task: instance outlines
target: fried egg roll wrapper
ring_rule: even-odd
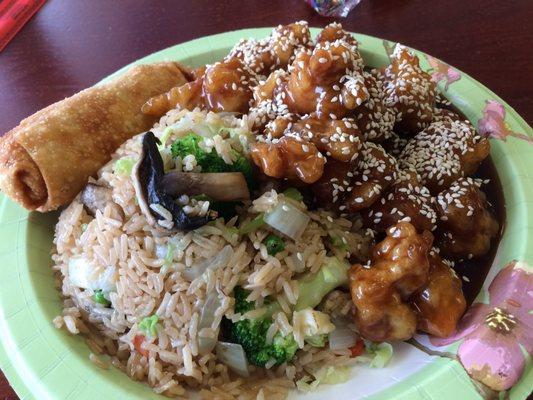
[[[173,87],[188,82],[184,74],[189,74],[180,64],[172,62],[134,66],[123,74],[106,83],[97,85],[49,106],[24,120],[0,139],[0,190],[29,210],[50,211],[71,201],[87,182],[89,176],[94,175],[110,158],[113,152],[125,141],[135,135],[151,128],[156,119],[141,112],[141,106],[151,97],[167,91]]]

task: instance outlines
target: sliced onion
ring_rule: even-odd
[[[208,269],[212,269],[212,270],[220,268],[228,264],[229,261],[233,255],[234,251],[231,245],[227,245],[218,253],[212,258],[203,261],[193,265],[189,268],[185,269],[182,274],[184,278],[191,281],[197,278],[203,274]]]
[[[220,307],[221,303],[217,292],[213,291],[207,296],[206,301],[202,310],[200,318],[198,325],[198,331],[204,328],[210,328],[215,318],[215,311]],[[201,355],[211,352],[215,347],[218,340],[214,338],[204,337],[199,336],[198,341],[198,350]]]
[[[242,346],[238,344],[225,342],[218,342],[216,345],[216,352],[218,360],[226,365],[236,373],[244,377],[249,377],[249,371],[248,362],[244,351]]]
[[[265,213],[264,218],[265,222],[282,233],[288,236],[295,241],[299,239],[310,221],[310,217],[304,212],[290,202],[282,200],[276,205],[272,211]]]
[[[329,346],[331,350],[343,350],[351,347],[355,345],[357,341],[357,334],[353,331],[347,327],[338,327],[329,334]]]

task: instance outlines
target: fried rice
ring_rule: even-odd
[[[304,341],[303,325],[293,314],[292,309],[299,297],[298,277],[306,273],[316,273],[330,255],[345,260],[351,259],[366,260],[371,239],[358,221],[334,217],[331,212],[306,210],[303,203],[298,204],[311,219],[298,241],[287,240],[284,250],[274,255],[268,253],[264,240],[275,230],[267,224],[244,235],[237,229],[285,199],[284,194],[269,190],[238,208],[238,215],[228,220],[219,218],[200,228],[189,232],[172,231],[157,225],[150,225],[139,206],[131,175],[117,167],[124,160],[136,161],[140,156],[142,134],[122,145],[92,183],[111,188],[112,201],[91,215],[78,196],[61,214],[55,230],[53,262],[64,301],[62,314],[54,319],[55,327],[83,336],[91,350],[90,360],[104,369],[114,365],[135,380],[146,382],[155,392],[171,397],[188,397],[191,391],[199,392],[202,398],[285,398],[289,390],[326,366],[341,366],[353,362],[349,349],[334,350],[314,347]],[[249,365],[250,378],[240,377],[218,358],[215,349],[205,352],[199,351],[199,344],[206,340],[217,340],[223,319],[238,321],[244,317],[252,318],[254,310],[245,315],[235,313],[233,291],[238,285],[250,291],[248,299],[260,306],[275,296],[281,309],[272,316],[273,323],[267,334],[267,342],[277,333],[293,334],[299,344],[297,353],[290,362],[278,365],[269,362],[263,369]],[[151,131],[166,144],[192,131],[200,131],[214,125],[227,128],[212,139],[213,150],[223,157],[230,157],[232,147],[245,152],[251,136],[248,120],[229,114],[217,114],[200,111],[173,111],[166,114]],[[353,306],[348,293],[334,290],[318,307],[332,319],[350,315]],[[202,215],[207,209],[204,202],[184,199],[189,215]],[[158,327],[150,335],[141,329],[141,321],[154,317]],[[189,171],[197,170],[194,160],[175,160],[174,167]],[[107,288],[107,306],[94,301],[96,290]],[[331,246],[331,238],[340,235],[352,251]],[[209,302],[217,304],[207,324],[202,312]],[[194,270],[200,265],[216,265],[199,272]]]

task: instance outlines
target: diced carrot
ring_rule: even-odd
[[[358,339],[355,345],[349,348],[349,349],[351,352],[351,357],[356,357],[361,355],[362,354],[363,354],[365,346],[364,347],[364,342],[362,339]]]
[[[136,335],[133,339],[133,343],[135,350],[141,354],[143,356],[147,358],[148,356],[149,355],[147,350],[145,349],[143,349],[142,345],[143,341],[144,343],[145,337],[144,335]]]

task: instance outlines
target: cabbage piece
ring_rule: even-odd
[[[264,215],[264,221],[272,227],[296,241],[300,238],[310,221],[310,217],[303,211],[290,202],[289,201],[281,200],[273,209]]]
[[[234,251],[231,245],[227,245],[213,257],[197,263],[188,268],[183,271],[183,277],[188,280],[192,281],[202,275],[208,269],[214,270],[226,266],[233,255]]]
[[[104,293],[108,293],[116,290],[116,270],[114,266],[109,266],[103,269],[97,269],[95,265],[91,263],[84,257],[70,257],[68,264],[68,276],[70,284],[85,289],[100,290]]]
[[[369,365],[374,368],[382,368],[386,366],[389,362],[392,357],[393,353],[393,348],[391,344],[386,342],[377,344],[373,343],[367,344],[367,350],[373,357]]]
[[[216,352],[218,360],[226,365],[235,372],[240,375],[244,377],[249,377],[249,371],[248,362],[244,351],[242,346],[238,344],[233,343],[221,342],[216,343]]]

